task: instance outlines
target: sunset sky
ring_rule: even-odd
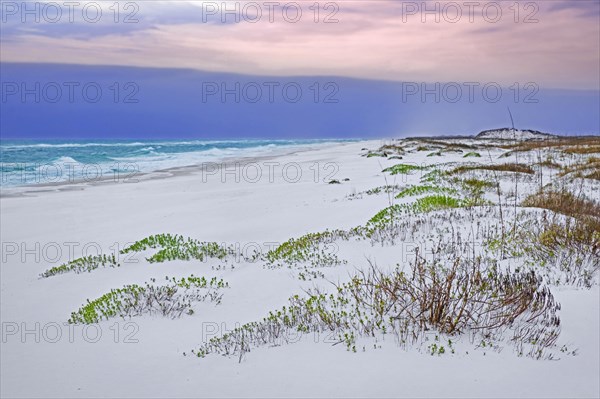
[[[69,23],[67,8],[58,22],[51,23],[57,12],[49,7],[37,24],[20,9],[14,14],[7,1],[3,1],[2,58],[6,62],[52,62],[85,64],[191,68],[209,71],[230,72],[258,75],[329,75],[373,79],[433,81],[493,81],[506,84],[535,80],[542,87],[596,89],[599,85],[599,1],[595,0],[521,2],[516,8],[513,1],[493,2],[448,2],[356,1],[340,0],[325,8],[326,1],[320,3],[319,21],[315,23],[314,1],[296,2],[303,12],[297,23],[288,22],[283,14],[285,2],[270,9],[266,2],[138,1],[125,10],[125,2],[121,2],[120,21],[115,24],[112,2],[99,2],[103,13],[100,21],[93,23],[84,20],[82,6],[73,8],[73,23]],[[293,22],[297,10],[291,4],[284,15]],[[250,23],[258,9],[262,14],[258,22]],[[96,8],[88,8],[86,16],[94,18]],[[238,12],[226,15],[222,11],[237,8]],[[497,4],[502,5],[502,16],[497,15]],[[439,15],[423,13],[437,8]],[[131,15],[130,24],[122,20]]]

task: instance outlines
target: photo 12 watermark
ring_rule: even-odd
[[[3,186],[13,185],[18,186],[23,185],[75,183],[90,183],[103,182],[126,183],[138,183],[141,172],[140,167],[136,162],[114,162],[105,164],[97,163],[81,163],[68,158],[61,161],[44,163],[30,163],[26,162],[4,163],[0,166],[0,181]]]
[[[403,103],[415,102],[428,103],[457,103],[463,101],[470,103],[482,102],[489,103],[498,103],[504,99],[513,103],[534,104],[540,103],[537,95],[539,92],[539,85],[534,82],[528,82],[524,83],[516,82],[508,87],[504,87],[497,82],[401,82],[401,97]]]
[[[32,82],[18,81],[1,81],[1,103],[6,104],[14,103],[33,104],[51,104],[58,103],[79,104],[83,103],[94,104],[107,101],[118,104],[136,104],[140,102],[139,96],[140,88],[136,82],[129,82],[65,81],[36,81]]]
[[[491,24],[506,22],[518,24],[530,24],[539,23],[539,3],[531,1],[522,2],[512,1],[400,1],[402,23],[442,23],[455,24],[461,22],[466,22],[472,24],[480,22]]]
[[[0,19],[1,23],[46,24],[72,24],[76,23],[95,24],[109,23],[116,24],[135,24],[140,22],[139,17],[140,6],[142,2],[122,1],[9,1],[1,0],[0,5]]]
[[[116,242],[108,246],[102,244],[98,242],[64,241],[50,241],[46,242],[34,241],[1,241],[1,254],[0,258],[3,263],[26,263],[47,264],[51,265],[63,262],[67,264],[77,260],[89,259],[91,263],[95,260],[101,263],[103,255],[109,260],[108,264],[115,266],[129,263],[134,264],[140,261],[135,252],[128,252],[122,251],[133,243],[123,244]]]
[[[251,1],[201,1],[201,22],[206,23],[259,23],[259,22],[296,24],[304,21],[316,24],[336,24],[340,22],[339,14],[340,6],[338,2],[309,2],[305,1],[291,2],[266,1],[262,2]]]
[[[294,104],[306,100],[314,103],[331,104],[336,104],[340,102],[338,94],[340,90],[339,85],[335,82],[312,82],[308,83],[296,81],[264,81],[260,82],[256,81],[247,82],[231,81],[207,81],[202,83],[201,89],[202,97],[202,103],[282,103]]]
[[[316,162],[308,163],[269,161],[255,161],[253,162],[206,162],[201,164],[200,175],[202,183],[214,182],[227,183],[276,183],[280,182],[291,183],[298,183],[302,181],[316,183],[327,183],[333,181],[339,172],[340,168],[339,164],[335,162]]]
[[[9,344],[15,343],[28,344],[34,344],[81,343],[94,344],[102,341],[118,344],[132,344],[139,343],[139,339],[138,334],[140,329],[137,323],[129,321],[116,321],[109,325],[104,325],[95,323],[91,324],[76,324],[65,322],[15,321],[2,321],[1,326],[2,344]]]
[[[287,243],[276,241],[205,242],[179,235],[159,234],[131,242],[124,243],[114,242],[109,245],[97,242],[69,241],[1,241],[0,246],[0,259],[3,264],[47,264],[49,269],[42,273],[41,278],[69,272],[79,273],[92,271],[102,267],[116,268],[143,262],[158,263],[174,260],[182,260],[205,263],[214,263],[213,267],[218,270],[242,263],[261,263],[272,265],[281,260],[276,251]],[[336,242],[325,242],[318,245],[324,253],[335,255],[341,250]]]

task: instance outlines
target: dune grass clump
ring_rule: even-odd
[[[597,180],[600,180],[600,170],[597,170],[589,174],[585,175],[585,178]]]
[[[180,235],[162,234],[150,236],[136,242],[120,251],[120,255],[152,249],[160,248],[160,250],[146,259],[149,263],[158,263],[173,260],[189,260],[194,259],[203,261],[209,258],[216,258],[222,260],[236,252],[230,247],[226,247],[215,242],[203,242],[193,239],[184,237]],[[103,254],[101,255],[82,257],[61,265],[53,267],[40,274],[41,278],[45,278],[65,273],[72,272],[79,273],[86,272],[90,272],[100,267],[120,267],[121,265],[114,254],[110,255]]]
[[[399,156],[404,155],[405,151],[403,147],[397,144],[387,144],[382,146],[378,149],[374,151],[370,149],[366,154],[362,154],[368,158],[375,157],[383,157],[391,159],[395,158],[393,159],[402,158]]]
[[[421,176],[420,182],[422,183],[433,184],[441,184],[442,180],[444,176],[444,172],[437,168],[435,168]]]
[[[405,153],[405,149],[400,145],[396,144],[387,144],[382,146],[379,150],[382,151],[396,153],[401,155]]]
[[[543,276],[552,285],[569,285],[589,288],[596,284],[600,265],[600,221],[590,216],[577,217],[566,217],[560,214],[545,211],[541,213],[523,213],[519,215],[519,228],[509,234],[504,243],[508,248],[503,252],[510,253],[512,257],[522,258],[522,267],[535,271]],[[496,244],[501,242],[497,239]]]
[[[319,289],[308,290],[308,297],[292,296],[288,305],[257,322],[248,323],[226,334],[211,339],[192,352],[201,358],[214,353],[241,357],[253,348],[265,345],[277,345],[288,342],[288,337],[311,333],[326,333],[338,343],[344,344],[349,351],[356,352],[356,338],[361,337],[378,337],[389,333],[403,347],[419,343],[426,332],[435,332],[452,337],[465,334],[476,340],[494,341],[500,343],[507,340],[513,344],[518,354],[540,359],[545,356],[546,350],[553,347],[560,331],[560,320],[557,313],[560,308],[549,290],[533,272],[501,274],[490,260],[456,258],[453,263],[444,266],[424,261],[418,254],[407,273],[399,268],[390,273],[381,272],[373,266],[370,270],[359,272],[346,284],[337,285],[334,293],[322,293]]]
[[[522,206],[547,209],[555,213],[567,216],[567,220],[561,221],[555,216],[548,217],[544,214],[542,221],[530,229],[536,232],[530,241],[534,242],[530,249],[532,253],[537,254],[537,258],[553,258],[557,253],[574,252],[572,259],[583,257],[589,255],[593,264],[590,269],[594,274],[600,267],[600,202],[576,196],[568,191],[546,191],[530,195],[523,202]],[[591,275],[586,279],[586,285],[590,284]],[[579,269],[571,267],[567,272]]]
[[[590,157],[585,160],[564,167],[559,174],[561,177],[569,175],[573,177],[580,178],[584,177],[587,178],[596,179],[597,180],[600,175],[600,158],[594,157]]]
[[[284,266],[291,267],[308,264],[312,267],[330,267],[342,264],[347,262],[339,259],[336,254],[337,250],[337,246],[334,241],[340,238],[347,238],[349,234],[341,230],[328,231],[317,233],[309,233],[298,238],[293,238],[283,243],[276,248],[267,252],[265,256],[268,267],[280,267]]]
[[[376,187],[375,188],[367,190],[364,193],[368,195],[377,195],[383,193],[392,193],[400,190],[402,188],[398,185],[386,185],[382,186]]]
[[[418,198],[414,203],[406,204],[395,204],[380,211],[369,220],[368,224],[378,224],[387,220],[397,214],[404,212],[424,213],[443,209],[456,208],[462,206],[462,200],[454,197],[443,195],[431,195],[426,197]]]
[[[600,147],[600,137],[596,136],[579,136],[581,137],[573,136],[566,136],[562,137],[559,137],[542,140],[534,140],[522,141],[507,145],[500,146],[500,148],[523,151],[529,151],[545,149],[555,149],[561,151],[577,153],[578,149],[582,149]]]
[[[461,179],[454,178],[454,182],[460,185],[462,189],[467,193],[467,197],[473,201],[478,202],[482,205],[484,201],[483,196],[485,192],[493,189],[497,189],[497,185],[492,182],[475,178]]]
[[[82,257],[61,265],[53,267],[40,274],[41,278],[45,278],[69,272],[81,273],[86,272],[90,272],[100,267],[119,267],[120,263],[116,259],[115,254],[109,255],[102,254],[93,256]]]
[[[174,247],[167,247],[162,249],[147,259],[151,263],[156,263],[174,260],[188,260],[195,259],[200,261],[204,261],[208,258],[224,259],[228,256],[233,254],[233,250],[225,247],[215,242],[202,242],[195,240],[190,240],[178,246]]]
[[[379,152],[375,152],[369,151],[366,155],[367,158],[378,157],[387,157],[387,155],[383,153]]]
[[[173,235],[168,233],[164,234],[152,235],[135,242],[121,251],[121,253],[125,254],[131,252],[139,252],[144,251],[148,249],[152,249],[170,247],[176,247],[183,244],[186,240],[182,235]]]
[[[407,164],[398,164],[391,167],[386,168],[381,172],[388,172],[392,175],[403,174],[408,174],[414,171],[424,170],[426,167],[422,166]]]
[[[533,207],[546,209],[554,212],[573,217],[580,218],[588,216],[596,218],[600,218],[600,202],[594,201],[578,196],[566,190],[560,191],[544,191],[533,194],[529,196],[523,201],[522,205],[526,207]]]
[[[580,223],[568,221],[566,225],[557,223],[544,226],[541,230],[537,240],[532,236],[529,245],[525,247],[530,260],[524,264],[532,269],[537,268],[546,278],[549,283],[557,285],[568,285],[589,288],[598,283],[598,274],[600,270],[600,232],[591,232],[584,230],[585,226]]]
[[[444,194],[455,195],[457,194],[457,190],[451,188],[435,186],[427,185],[421,185],[417,186],[413,186],[405,189],[396,195],[398,199],[407,197],[414,196],[422,195],[427,193]]]
[[[401,186],[396,184],[392,185],[387,185],[375,187],[374,188],[359,192],[350,194],[345,197],[350,200],[357,199],[361,199],[365,195],[369,196],[383,194],[392,194],[397,192],[401,190]]]
[[[509,163],[504,164],[481,165],[467,166],[460,166],[447,173],[450,175],[460,174],[462,173],[479,170],[483,170],[505,172],[510,172],[530,174],[535,174],[535,172],[530,166],[523,164]]]
[[[474,152],[472,151],[467,153],[462,157],[464,158],[477,157],[481,157],[481,156],[478,152]]]
[[[438,210],[461,207],[463,202],[460,199],[446,195],[432,195],[417,199],[414,204],[409,205],[410,209],[415,212],[420,213],[425,213]]]
[[[445,141],[429,139],[422,139],[420,140],[426,143],[437,146],[441,146],[446,150],[456,150],[473,149],[477,148],[472,145],[471,145],[464,143],[454,141],[454,142]]]
[[[194,259],[202,261],[208,258],[224,259],[228,256],[234,254],[234,250],[215,242],[204,242],[190,238],[186,238],[181,235],[162,234],[158,234],[143,239],[134,243],[120,252],[123,254],[134,252],[140,252],[151,248],[153,249],[160,248],[160,250],[146,260],[152,263],[157,263],[174,260],[189,260]]]
[[[551,251],[555,251],[558,249],[574,249],[581,253],[589,252],[599,257],[598,260],[600,263],[600,222],[595,222],[587,221],[583,222],[571,219],[567,219],[564,223],[544,223],[542,228],[538,235],[540,244]]]
[[[472,190],[477,191],[484,191],[490,189],[494,189],[496,188],[496,184],[492,182],[475,178],[468,178],[470,179],[466,179],[459,181],[466,187],[467,187]]]
[[[77,311],[72,313],[68,322],[72,324],[88,324],[95,323],[115,317],[131,317],[146,314],[157,314],[167,317],[176,318],[181,316],[186,311],[192,315],[192,307],[194,303],[208,300],[219,304],[223,295],[220,290],[228,287],[228,283],[216,278],[209,280],[203,277],[192,276],[180,279],[166,277],[168,284],[159,286],[147,283],[143,286],[134,284],[115,289],[94,300],[90,300]],[[157,282],[153,278],[152,283]]]
[[[572,154],[600,154],[600,145],[580,145],[582,146],[577,146],[571,147],[565,150],[565,152]]]
[[[418,198],[414,203],[404,204],[395,204],[383,209],[376,214],[363,226],[356,227],[351,231],[354,235],[366,238],[372,238],[378,233],[396,230],[396,226],[402,215],[417,214],[421,214],[446,209],[458,208],[463,206],[474,205],[464,200],[445,195],[431,195],[426,197]]]
[[[547,159],[543,161],[536,164],[537,165],[553,169],[560,169],[563,167],[558,163],[556,162],[551,159]]]

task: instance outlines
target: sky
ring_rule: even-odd
[[[600,0],[494,1],[401,1],[395,0],[263,2],[239,1],[121,1],[80,1],[76,7],[64,1],[27,3],[1,0],[0,5],[1,20],[0,55],[1,64],[26,65],[53,68],[52,64],[72,65],[73,77],[86,68],[109,65],[114,71],[97,76],[98,81],[106,80],[123,67],[168,71],[182,69],[221,76],[234,74],[283,82],[300,77],[331,77],[329,81],[355,82],[388,82],[394,87],[403,82],[453,83],[463,87],[466,82],[503,87],[506,98],[518,90],[520,97],[511,106],[527,114],[523,100],[529,93],[524,88],[543,94],[550,90],[562,90],[579,103],[595,105],[600,87]],[[398,122],[368,134],[391,134],[416,129],[421,133],[443,133],[444,125],[435,128]],[[586,123],[569,133],[598,132],[598,111],[592,111],[582,116]],[[4,125],[3,134],[25,134],[34,128],[22,128],[16,122]],[[446,133],[484,127],[484,123],[460,126],[449,119]],[[539,118],[527,124],[565,130],[563,125],[545,123],[537,104]],[[466,118],[481,109],[475,105],[460,112],[460,118]],[[441,114],[448,118],[455,104],[442,98],[446,106]],[[505,116],[507,104],[500,101],[493,114]],[[32,78],[21,76],[12,68],[10,82]],[[548,110],[557,108],[557,102],[544,97]],[[10,99],[3,102],[4,109],[16,110]],[[341,84],[337,84],[340,100],[345,99]],[[258,136],[264,126],[248,129]],[[435,102],[435,96],[422,99],[421,103]],[[202,131],[202,121],[197,121],[196,131]],[[332,109],[323,106],[317,110],[326,113]],[[26,101],[19,101],[21,107],[29,107]],[[156,90],[156,82],[145,82]],[[155,107],[145,112],[161,111]],[[80,128],[82,133],[94,128]]]

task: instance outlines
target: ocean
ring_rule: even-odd
[[[174,167],[198,165],[231,157],[247,157],[275,155],[284,151],[318,144],[349,141],[355,140],[233,140],[228,141],[208,140],[95,140],[88,141],[58,140],[34,141],[30,140],[1,140],[0,145],[0,171],[1,175],[0,188],[7,188],[49,183],[61,183],[75,181],[91,181],[118,176],[122,178],[131,175],[156,171]]]

